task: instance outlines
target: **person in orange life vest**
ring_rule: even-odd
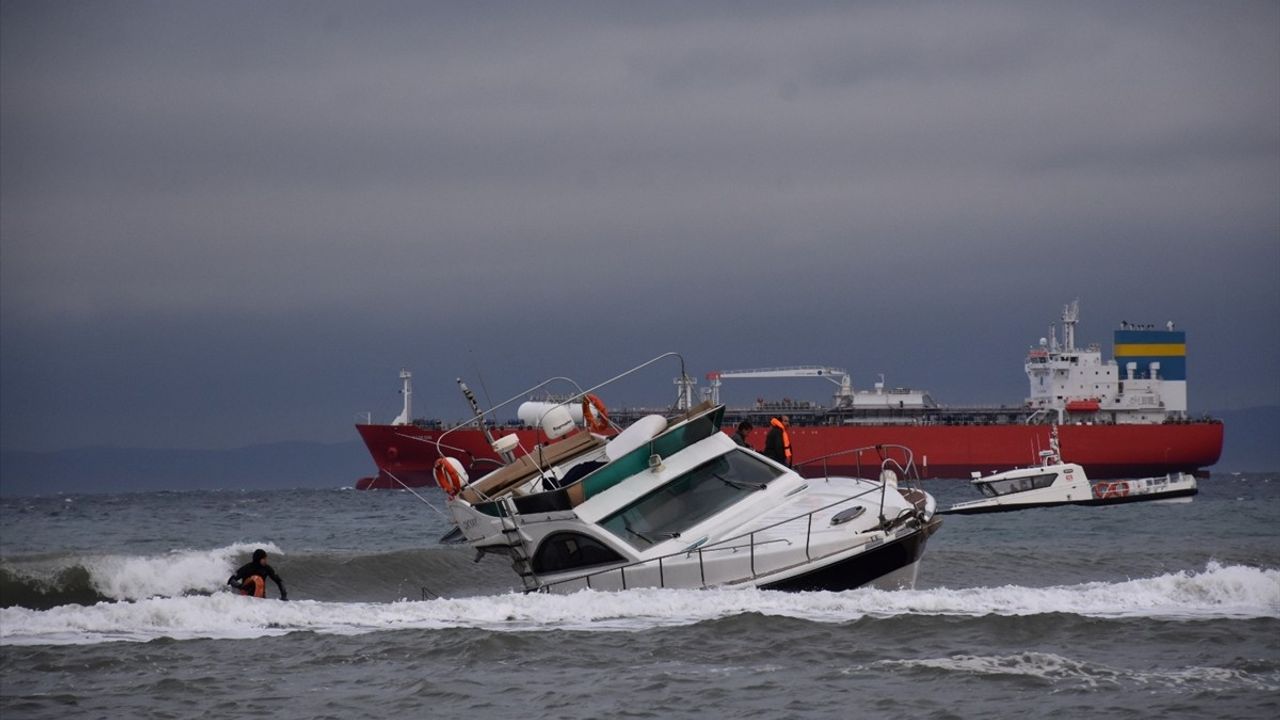
[[[252,556],[252,561],[239,568],[226,583],[241,594],[262,598],[266,597],[266,577],[271,578],[278,585],[281,601],[288,601],[287,592],[281,579],[275,571],[268,563],[266,550],[260,548],[255,550]]]
[[[772,459],[789,467],[792,463],[792,447],[787,429],[789,425],[789,416],[784,415],[779,418],[771,418],[770,423],[771,427],[767,434],[763,454]]]

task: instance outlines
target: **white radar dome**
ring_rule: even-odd
[[[521,404],[517,410],[517,416],[522,425],[528,427],[541,427],[543,416],[551,409],[557,407],[564,408],[570,415],[572,421],[581,424],[583,421],[581,407],[579,403],[569,404],[534,401],[528,401]]]
[[[495,439],[492,444],[493,450],[500,455],[514,450],[519,444],[519,438],[515,433]]]
[[[548,439],[555,439],[561,437],[570,432],[576,427],[574,420],[568,408],[563,405],[553,405],[543,413],[540,422],[542,430]]]

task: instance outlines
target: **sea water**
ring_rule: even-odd
[[[746,590],[585,592],[564,596],[522,594],[509,564],[491,556],[476,563],[470,549],[437,543],[448,528],[437,489],[421,491],[435,509],[408,492],[335,490],[109,493],[0,499],[0,718],[114,717],[823,718],[1201,717],[1274,718],[1280,708],[1280,474],[1223,475],[1201,481],[1201,493],[1190,502],[1048,508],[992,515],[950,516],[929,542],[915,590],[793,594]],[[266,549],[289,590],[289,603],[239,597],[223,591],[226,579],[258,546]],[[972,498],[964,481],[931,481],[924,484],[943,504]]]

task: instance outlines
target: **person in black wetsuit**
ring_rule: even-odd
[[[239,568],[226,583],[243,595],[248,595],[262,598],[266,597],[266,578],[271,578],[278,585],[281,601],[288,601],[287,591],[281,579],[267,561],[267,552],[260,548],[254,551],[252,561]]]

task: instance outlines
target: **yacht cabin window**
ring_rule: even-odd
[[[619,562],[625,560],[621,555],[598,540],[582,533],[570,532],[559,532],[551,535],[544,540],[536,551],[532,560],[532,565],[534,573],[550,573]]]
[[[1057,473],[1047,473],[1038,475],[996,480],[979,484],[982,494],[988,497],[993,497],[1036,489],[1045,488],[1051,486],[1057,477]]]
[[[601,525],[634,547],[641,550],[679,535],[688,529],[760,489],[785,472],[739,449],[735,449],[682,475],[654,490],[603,520]]]

